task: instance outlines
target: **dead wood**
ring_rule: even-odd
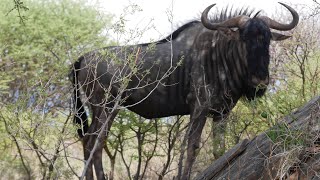
[[[251,180],[264,179],[268,180],[273,179],[320,179],[320,97],[316,97],[305,105],[279,121],[280,123],[270,129],[266,132],[262,133],[251,140],[245,140],[235,146],[214,162],[196,177],[197,180],[208,179],[240,179]]]

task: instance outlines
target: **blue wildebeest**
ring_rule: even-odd
[[[263,95],[269,82],[269,73],[268,68],[270,59],[269,52],[270,40],[283,40],[289,37],[275,32],[271,32],[270,29],[285,31],[291,30],[297,25],[299,17],[296,11],[290,7],[281,3],[292,15],[292,21],[288,24],[279,23],[265,16],[261,16],[257,13],[254,17],[250,17],[251,12],[246,10],[228,14],[227,10],[209,21],[208,16],[209,11],[214,5],[208,7],[202,12],[201,21],[193,21],[184,25],[175,31],[167,38],[157,42],[132,46],[113,46],[90,52],[82,56],[75,62],[71,73],[74,86],[74,95],[76,112],[74,121],[81,125],[77,132],[83,141],[84,155],[87,169],[85,175],[86,179],[93,179],[93,165],[98,179],[105,179],[102,164],[102,149],[109,130],[120,106],[125,107],[130,110],[145,118],[158,118],[176,115],[190,115],[190,126],[187,149],[187,156],[181,179],[188,179],[196,156],[196,151],[199,147],[200,137],[208,115],[213,117],[214,121],[218,121],[229,113],[241,96],[252,99]],[[84,108],[79,96],[81,87],[84,92],[92,114],[92,122],[89,126]]]

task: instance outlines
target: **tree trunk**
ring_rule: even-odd
[[[320,179],[320,97],[316,97],[305,105],[281,120],[279,124],[273,127],[266,132],[262,133],[250,141],[246,139],[238,144],[227,152],[202,172],[197,175],[196,179],[244,179],[248,180],[267,179]]]

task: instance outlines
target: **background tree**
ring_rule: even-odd
[[[77,168],[73,162],[81,160],[69,154],[73,143],[78,140],[74,138],[74,130],[70,118],[70,92],[68,76],[70,64],[85,52],[105,45],[109,42],[105,35],[104,29],[110,22],[110,16],[100,12],[86,1],[72,1],[64,0],[52,1],[48,0],[36,1],[28,0],[20,1],[2,0],[0,10],[0,53],[0,74],[1,78],[0,85],[0,120],[1,145],[2,150],[0,170],[2,178],[25,178],[29,179],[38,178],[67,178],[76,174]],[[23,23],[19,22],[21,17],[25,17]],[[24,9],[29,8],[28,12],[19,10]]]

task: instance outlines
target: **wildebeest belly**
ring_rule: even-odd
[[[124,105],[130,110],[140,115],[145,118],[155,118],[166,117],[176,115],[185,115],[190,113],[189,105],[186,102],[186,100],[181,92],[177,92],[177,89],[173,86],[169,87],[165,87],[157,88],[152,90],[148,88],[139,89],[134,92],[130,93]]]

